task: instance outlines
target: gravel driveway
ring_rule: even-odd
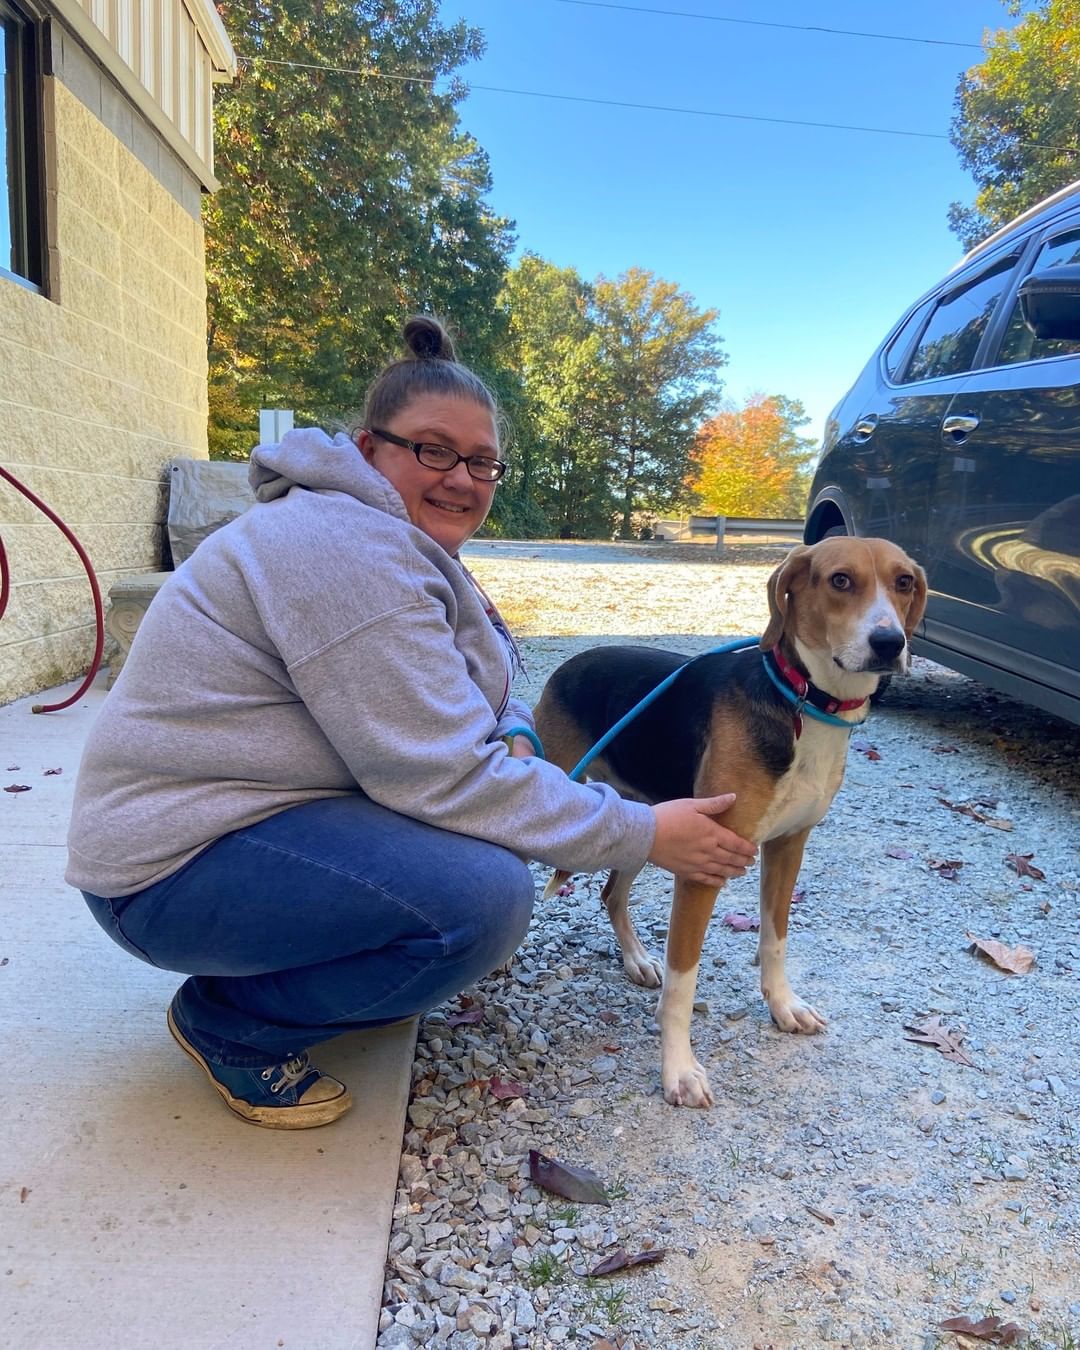
[[[509,967],[422,1020],[378,1345],[545,1350],[547,1346],[727,1348],[979,1345],[939,1326],[960,1313],[1018,1324],[1031,1345],[1073,1350],[1080,1344],[1080,1128],[1077,1050],[1080,1015],[1080,730],[920,661],[854,737],[845,783],[825,822],[811,834],[793,915],[788,965],[794,987],[831,1019],[822,1037],[785,1036],[770,1025],[751,962],[756,935],[723,924],[725,912],[757,913],[757,876],[736,880],[721,894],[703,953],[693,1040],[718,1098],[711,1112],[668,1107],[659,1092],[655,994],[627,982],[598,898],[602,877],[575,877],[572,893],[538,906],[527,942]],[[530,676],[517,691],[534,703],[554,666],[585,646],[628,638],[695,653],[724,635],[762,631],[765,578],[784,550],[749,548],[727,558],[628,547],[472,545],[467,560],[521,634]],[[599,1174],[612,1204],[571,1204],[529,1182],[529,1149]],[[637,886],[636,926],[661,951],[672,890],[669,876],[646,868]],[[1028,974],[1006,974],[971,949],[971,935],[1033,950],[1037,963]],[[971,1067],[904,1038],[934,1016],[959,1040]],[[661,1261],[593,1279],[588,1272],[621,1247],[630,1255],[663,1249]]]

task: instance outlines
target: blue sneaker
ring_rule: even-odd
[[[289,1129],[312,1128],[330,1123],[346,1112],[352,1104],[351,1095],[342,1083],[311,1066],[306,1052],[278,1064],[260,1068],[243,1068],[210,1063],[187,1039],[178,1027],[170,1005],[167,1016],[168,1029],[180,1046],[204,1071],[230,1110],[248,1122],[268,1128]]]

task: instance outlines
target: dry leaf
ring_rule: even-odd
[[[483,1021],[484,1011],[482,1007],[476,1007],[463,1012],[448,1015],[445,1020],[448,1027],[453,1027],[464,1024],[477,1024]]]
[[[527,1096],[527,1090],[523,1085],[512,1080],[505,1080],[496,1076],[491,1078],[488,1083],[488,1087],[492,1096],[499,1100],[519,1099]]]
[[[961,1048],[963,1037],[959,1033],[951,1032],[943,1025],[940,1016],[936,1016],[922,1026],[904,1025],[905,1030],[916,1033],[904,1038],[915,1043],[930,1045],[939,1051],[947,1059],[969,1067],[975,1067],[974,1063]]]
[[[25,1203],[28,1197],[31,1192],[31,1188],[23,1186],[20,1191],[20,1203]]]
[[[575,1203],[598,1204],[610,1205],[611,1201],[600,1178],[589,1169],[574,1167],[549,1158],[534,1149],[529,1149],[529,1168],[531,1180],[537,1185]]]
[[[1014,974],[1024,974],[1030,972],[1036,963],[1035,953],[1021,945],[1011,949],[1001,942],[990,939],[981,939],[968,931],[964,934],[973,944],[974,948],[986,955],[993,963],[1006,972]]]
[[[940,743],[931,747],[932,752],[942,754],[955,754],[960,753],[958,747],[950,744]]]
[[[5,787],[3,790],[8,793],[20,793],[32,790],[30,785],[13,784]]]
[[[941,879],[953,880],[957,879],[959,869],[964,865],[962,860],[949,860],[927,859],[930,869],[936,871]]]
[[[603,1259],[589,1272],[591,1277],[601,1276],[642,1264],[654,1264],[662,1260],[666,1254],[665,1249],[651,1249],[642,1251],[634,1255],[629,1255],[625,1249],[620,1247],[613,1253]]]
[[[1004,1324],[998,1316],[987,1316],[976,1322],[966,1315],[947,1319],[939,1324],[942,1329],[949,1330],[996,1344],[1011,1345],[1026,1339],[1027,1334],[1018,1324],[1011,1322]]]
[[[805,1209],[812,1215],[828,1225],[835,1226],[835,1216],[826,1211],[809,1204],[805,1204]]]
[[[1045,880],[1045,873],[1039,868],[1032,865],[1033,853],[1023,855],[1012,853],[1005,856],[1005,860],[1016,872],[1019,877],[1031,877],[1037,880]]]
[[[62,768],[58,768],[45,769],[43,776],[61,775],[63,771]]]
[[[749,916],[740,912],[730,911],[723,916],[722,923],[736,931],[757,931],[760,926],[760,920],[758,916]]]
[[[890,847],[885,850],[885,856],[900,860],[909,860],[914,856],[911,851],[901,847]]]
[[[1013,823],[1007,819],[988,816],[983,808],[993,808],[997,803],[996,799],[977,799],[972,803],[954,803],[943,797],[937,797],[940,804],[957,813],[965,815],[993,828],[1010,832],[1013,828]]]

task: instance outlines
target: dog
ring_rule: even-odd
[[[837,537],[793,549],[768,580],[769,621],[757,647],[698,658],[588,766],[588,777],[609,783],[624,796],[652,804],[669,799],[736,793],[735,803],[718,821],[761,847],[759,954],[762,993],[774,1023],[785,1032],[817,1033],[827,1020],[792,991],[785,968],[789,907],[809,830],[823,819],[843,780],[850,726],[863,720],[881,676],[909,669],[909,640],[926,608],[925,572],[896,545],[881,539]],[[714,1104],[707,1074],[690,1047],[690,1024],[703,939],[720,888],[676,878],[664,967],[644,949],[629,915],[628,898],[635,874],[612,870],[601,893],[630,979],[646,987],[662,986],[658,1012],[661,1035],[661,1079],[666,1102],[703,1108]],[[627,712],[688,657],[645,647],[596,647],[569,659],[550,676],[536,709],[536,726],[548,758],[568,771]],[[551,895],[570,873],[555,874],[544,895]],[[833,721],[816,719],[809,706]]]

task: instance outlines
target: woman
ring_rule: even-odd
[[[204,541],[156,596],[86,746],[73,807],[67,876],[116,943],[155,966],[190,974],[167,1010],[169,1031],[235,1113],[255,1125],[296,1129],[329,1123],[352,1104],[345,1086],[309,1064],[308,1047],[344,1032],[405,1019],[433,1007],[505,961],[527,930],[535,891],[524,857],[577,870],[637,866],[646,858],[673,871],[717,881],[744,872],[754,847],[708,818],[730,806],[731,798],[644,805],[623,800],[607,786],[575,784],[532,752],[529,709],[508,696],[517,656],[512,637],[456,556],[487,516],[502,472],[495,403],[482,381],[460,364],[439,324],[416,318],[405,327],[410,356],[387,367],[369,390],[363,423],[354,438],[301,429],[251,454],[257,505]]]

